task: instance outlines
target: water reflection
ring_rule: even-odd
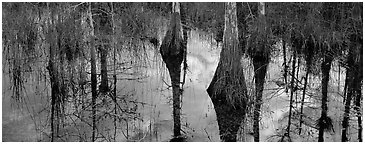
[[[203,41],[197,32],[193,32],[189,39],[187,60],[189,66],[184,87],[184,92],[182,100],[182,124],[184,133],[189,136],[190,141],[219,141],[218,129],[214,110],[210,99],[205,90],[213,76],[216,67],[218,63],[219,50],[212,45],[207,41]],[[169,77],[166,69],[158,53],[151,47],[146,56],[149,58],[147,66],[137,71],[146,78],[136,81],[118,81],[117,88],[120,94],[132,91],[134,96],[138,102],[145,103],[138,107],[138,112],[140,112],[142,119],[132,119],[127,120],[131,130],[127,135],[130,140],[137,136],[142,141],[167,141],[171,138],[172,132],[172,105],[170,101],[172,96],[172,92],[163,81],[170,83]],[[3,141],[45,141],[49,140],[47,135],[50,133],[49,126],[47,119],[49,117],[48,92],[47,88],[43,93],[38,93],[32,86],[32,81],[26,82],[27,98],[27,105],[21,109],[12,106],[11,97],[11,91],[7,89],[9,86],[9,79],[7,75],[3,73],[2,119],[3,131]],[[99,124],[101,130],[108,126],[112,126],[112,121],[105,121]],[[125,135],[118,134],[117,141],[128,141]],[[66,126],[63,131],[81,131],[74,127]],[[82,131],[86,134],[88,130],[87,126],[82,126],[78,124],[77,126],[84,127]],[[78,138],[65,138],[66,141],[78,141]],[[87,65],[83,67],[88,71],[90,67]],[[141,137],[136,135],[141,132],[144,134]],[[70,104],[68,109],[74,106]],[[45,109],[41,114],[37,113]],[[123,128],[127,123],[123,123]]]
[[[168,141],[172,136],[173,121],[172,118],[172,92],[166,84],[170,84],[169,76],[158,52],[153,48],[149,47],[146,57],[147,61],[141,68],[128,70],[127,73],[134,73],[133,76],[127,75],[128,78],[133,77],[144,77],[139,80],[120,80],[117,84],[118,95],[121,97],[133,96],[132,100],[142,103],[137,109],[140,114],[141,119],[127,118],[125,122],[120,122],[116,141]],[[206,90],[214,74],[216,68],[218,64],[220,49],[216,47],[216,44],[212,44],[210,39],[200,32],[193,31],[188,41],[188,52],[187,56],[188,70],[184,87],[184,92],[182,96],[182,125],[183,133],[190,137],[187,141],[219,141],[218,127],[214,108]],[[47,93],[40,95],[34,91],[28,93],[30,111],[11,108],[11,92],[7,90],[9,78],[3,75],[3,110],[3,141],[49,141],[47,134],[50,133],[48,122],[49,110]],[[283,95],[273,99],[265,99],[263,109],[262,129],[261,141],[265,141],[268,136],[273,134],[279,126],[277,121],[287,109],[287,105],[286,101],[288,98],[284,93]],[[86,142],[90,136],[90,127],[82,123],[63,128],[65,133],[75,133],[82,134]],[[267,81],[264,88],[273,88],[274,86],[270,81],[279,77],[280,61],[269,65]],[[113,120],[106,120],[99,123],[99,130],[108,135],[112,134]],[[246,72],[246,80],[252,82],[252,72],[250,68],[249,60],[245,59],[243,61]],[[119,61],[126,61],[132,56],[124,55],[119,55]],[[73,137],[63,139],[67,141],[79,141],[81,138]],[[270,90],[264,92],[264,98],[271,95]],[[47,109],[43,113],[37,114],[41,109]],[[31,89],[31,82],[27,82],[30,84],[27,89]],[[88,72],[90,67],[84,66]],[[252,83],[247,86],[252,89]],[[126,76],[121,76],[117,78],[126,78]]]
[[[184,92],[182,96],[182,119],[183,133],[189,136],[189,141],[219,141],[218,129],[214,110],[211,102],[206,90],[212,78],[218,62],[219,50],[206,42],[199,41],[199,35],[197,32],[193,32],[188,42],[188,55],[187,53],[188,70],[184,87]],[[136,94],[139,100],[149,104],[146,107],[141,109],[144,116],[143,129],[148,131],[151,127],[155,127],[157,136],[153,137],[152,140],[163,141],[167,141],[171,138],[172,132],[172,106],[171,102],[172,92],[163,81],[165,81],[168,85],[170,82],[169,77],[164,65],[160,65],[161,60],[151,61],[149,62],[153,62],[147,72],[149,76],[143,83],[133,82],[133,88],[140,88]],[[147,141],[152,139],[150,137],[146,137]],[[154,53],[149,53],[151,58]]]

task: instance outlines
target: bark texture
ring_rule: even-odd
[[[181,106],[180,99],[182,92],[180,85],[181,81],[180,82],[181,65],[183,61],[184,55],[185,50],[186,52],[186,42],[184,42],[182,29],[181,25],[180,12],[180,8],[179,3],[173,3],[173,13],[172,13],[169,27],[165,37],[164,38],[161,45],[160,52],[168,70],[170,75],[172,87],[173,95],[173,110],[174,130],[173,128],[174,134],[174,138],[181,137],[181,123],[180,119],[181,115]]]
[[[259,142],[259,137],[260,139],[259,132],[259,125],[261,112],[262,98],[265,80],[266,73],[267,69],[267,66],[269,62],[269,57],[264,55],[263,52],[262,54],[258,54],[253,57],[253,61],[255,74],[254,73],[255,83],[255,96],[254,115],[254,122],[253,126],[254,130],[254,140],[255,142]]]
[[[263,37],[258,37],[257,41],[261,41],[253,50],[251,54],[251,56],[254,67],[255,90],[255,94],[254,115],[254,122],[253,126],[254,136],[254,141],[259,143],[260,137],[259,131],[260,127],[260,118],[261,112],[262,98],[265,80],[266,73],[268,64],[269,64],[269,55],[267,50],[264,50],[268,48],[267,45],[266,25],[265,14],[265,3],[260,2],[258,6],[259,14],[259,21],[261,22],[258,27],[259,31],[258,32],[263,34],[258,34]]]
[[[55,49],[56,48],[54,45],[50,47],[50,59],[47,67],[49,72],[50,77],[51,89],[51,129],[51,140],[53,143],[56,132],[55,127],[55,123],[57,126],[57,123],[55,122],[57,118],[56,115],[57,111],[56,113],[57,108],[56,101],[58,101],[59,95],[59,84],[57,67]]]
[[[330,118],[329,118],[327,114],[328,110],[327,102],[328,100],[328,87],[329,77],[331,66],[331,65],[333,58],[334,57],[330,56],[328,52],[325,52],[324,55],[324,59],[321,65],[322,77],[322,101],[321,110],[322,108],[321,115],[321,116],[318,122],[319,128],[319,137],[318,142],[324,142],[324,132],[332,127],[332,122]]]
[[[342,126],[342,130],[341,141],[343,142],[347,142],[348,140],[347,136],[347,132],[349,124],[349,120],[350,106],[352,99],[353,95],[353,91],[351,90],[347,90],[347,94],[345,95],[347,95],[345,99],[345,108],[343,117]],[[348,70],[347,69],[346,76],[347,77],[351,77],[352,73]],[[351,88],[353,81],[353,80],[348,79],[349,81],[349,83],[348,83]]]
[[[101,93],[105,93],[109,90],[108,83],[108,78],[107,71],[108,73],[107,66],[107,60],[108,50],[109,44],[102,44],[104,45],[100,46],[100,55],[101,71],[101,81],[100,88],[99,88]]]
[[[94,18],[95,23],[95,34],[98,38],[97,44],[96,42],[94,46],[98,47],[100,54],[100,58],[101,78],[101,82],[99,88],[100,92],[104,94],[109,91],[108,80],[108,76],[107,71],[108,73],[107,66],[107,62],[108,52],[111,46],[110,44],[111,40],[110,36],[113,32],[111,16],[111,7],[112,7],[111,3],[95,3],[94,7],[97,7]]]
[[[57,114],[60,109],[60,104],[59,106],[60,100],[60,88],[58,68],[57,57],[57,52],[59,44],[57,36],[56,24],[55,15],[54,17],[55,13],[52,9],[49,16],[51,25],[50,24],[50,29],[48,33],[48,39],[47,39],[50,45],[49,50],[49,55],[50,55],[48,63],[47,69],[49,73],[51,86],[51,116],[50,120],[51,128],[51,142],[53,142],[54,141],[57,134],[58,121],[57,119],[59,118]],[[49,10],[49,8],[49,4],[47,4]]]
[[[96,65],[96,57],[95,42],[94,29],[92,13],[91,8],[91,3],[89,3],[89,17],[91,33],[90,34],[90,46],[91,64],[91,82],[92,100],[92,141],[94,142],[96,139],[96,107],[97,89],[97,84]]]
[[[223,40],[223,45],[222,50],[220,54],[220,60],[219,62],[213,78],[207,90],[208,93],[213,103],[216,112],[219,129],[220,137],[222,141],[227,142],[237,141],[237,133],[240,125],[245,116],[246,106],[247,92],[243,70],[240,60],[241,60],[242,50],[239,46],[238,37],[237,21],[236,4],[234,3],[225,3],[225,24]]]
[[[341,142],[345,142],[349,141],[348,134],[349,123],[350,117],[351,101],[354,101],[354,108],[356,112],[356,116],[358,119],[358,140],[362,142],[362,124],[361,119],[362,116],[360,108],[361,108],[361,91],[362,69],[362,57],[360,51],[356,45],[352,45],[352,48],[349,49],[349,52],[346,64],[346,81],[347,85],[345,88],[346,93],[345,102],[345,107],[343,119],[342,124],[342,131]]]

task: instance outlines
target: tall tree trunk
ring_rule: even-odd
[[[343,102],[345,105],[346,100],[348,87],[349,79],[348,75],[346,73],[345,82],[343,96]]]
[[[50,28],[51,26],[49,33],[49,45],[50,43],[49,52],[50,57],[49,59],[47,68],[49,72],[50,77],[51,89],[51,119],[50,117],[51,125],[51,142],[53,142],[56,134],[56,132],[55,128],[57,124],[56,121],[57,117],[57,107],[56,103],[59,93],[59,84],[57,66],[56,57],[57,57],[56,53],[57,47],[57,40],[56,36],[57,36],[56,32],[55,23],[54,14],[53,10],[50,9],[49,3],[47,3],[48,10],[50,11],[50,24],[51,22]]]
[[[344,105],[346,102],[347,92],[348,88],[349,78],[346,70],[345,84],[344,87],[343,97],[343,101]]]
[[[55,112],[56,102],[56,98],[58,94],[58,82],[56,81],[57,77],[56,79],[57,72],[53,70],[54,64],[53,62],[49,62],[50,71],[49,72],[51,78],[50,82],[51,81],[51,113],[51,142],[55,141],[54,140],[55,134],[55,117],[56,113]],[[51,46],[50,49],[52,49]],[[50,61],[52,61],[51,59]]]
[[[259,126],[261,111],[262,98],[265,80],[266,73],[267,69],[268,62],[268,58],[265,56],[260,55],[256,55],[253,59],[254,71],[255,71],[254,75],[255,81],[255,96],[254,115],[254,122],[253,126],[254,136],[254,140],[255,142],[259,142]]]
[[[294,79],[296,79],[294,87],[295,97],[295,107],[298,107],[298,89],[300,89],[301,79],[299,77],[300,69],[301,59],[298,55],[297,58],[297,67],[296,71],[297,70],[296,74],[296,78]]]
[[[348,67],[346,73],[346,78],[348,81],[348,87],[346,91],[347,91],[345,102],[345,108],[343,117],[342,126],[342,136],[341,141],[344,142],[348,141],[347,134],[348,127],[349,121],[350,106],[353,95],[353,90],[351,88],[353,84],[353,78],[351,70]],[[348,56],[348,64],[349,64],[351,60],[350,56]]]
[[[100,93],[105,94],[109,91],[107,69],[107,59],[108,53],[110,46],[110,36],[112,33],[113,28],[112,27],[110,14],[111,12],[111,6],[113,5],[108,5],[111,3],[99,3],[97,4],[99,8],[99,9],[103,9],[107,12],[104,12],[98,13],[97,17],[93,20],[97,21],[97,25],[95,25],[96,30],[96,35],[98,36],[99,40],[100,59],[101,77],[101,82],[99,87]]]
[[[87,98],[87,94],[86,90],[87,86],[86,85],[88,80],[87,79],[87,71],[84,67],[86,64],[87,66],[88,61],[84,56],[84,52],[81,52],[79,56],[81,61],[80,64],[80,81],[79,85],[81,89],[80,100],[81,98],[79,105],[80,103],[82,110],[81,108],[80,115],[80,119],[84,119],[85,115],[85,111],[87,107],[87,102],[86,104]],[[80,14],[82,15],[81,20],[81,24],[83,31],[85,31],[87,33],[83,33],[83,35],[87,35],[88,34],[86,31],[89,29],[87,28],[89,24],[87,21],[87,20],[89,16],[88,12],[87,12]],[[86,38],[84,41],[85,44],[86,40]],[[85,49],[84,45],[82,48]]]
[[[180,81],[181,65],[183,61],[184,53],[186,50],[186,44],[184,41],[182,29],[181,25],[180,12],[180,3],[173,3],[173,9],[169,27],[166,35],[163,40],[160,50],[164,63],[165,62],[169,72],[171,80],[173,95],[173,106],[174,134],[174,138],[177,138],[181,136],[181,124],[180,120],[181,114],[181,106],[180,99],[182,92],[180,85]]]
[[[237,16],[238,24],[237,22],[238,29],[238,33],[239,45],[242,49],[243,53],[246,50],[247,38],[246,39],[245,34],[247,30],[248,26],[246,22],[247,12],[245,11],[247,7],[246,8],[247,3],[242,2],[238,2],[236,3],[237,11]],[[223,23],[221,27],[223,27],[221,31],[222,31],[220,35],[222,35],[220,39],[224,40],[223,39],[223,33],[224,27]]]
[[[357,113],[358,123],[358,138],[359,142],[362,142],[362,129],[363,131],[362,124],[362,115],[361,111],[362,107],[361,103],[362,99],[362,91],[361,93],[362,88],[363,72],[363,57],[362,52],[363,54],[362,46],[362,42],[361,45],[357,47],[358,49],[356,63],[356,67],[357,65],[355,72],[356,77],[355,82],[356,86],[355,91],[356,89],[355,109],[356,113]],[[360,47],[360,51],[359,49]]]
[[[181,23],[181,24],[185,26],[182,27],[183,33],[183,45],[186,46],[187,46],[188,35],[188,31],[191,31],[191,29],[187,27],[187,18],[186,20],[187,14],[185,6],[181,4],[180,7]],[[187,66],[187,48],[185,48],[183,54],[183,78],[181,86],[182,92],[184,89],[183,85],[184,86],[186,78],[188,64]],[[157,45],[157,42],[156,44],[153,45]],[[157,39],[155,42],[157,41],[158,43]],[[152,41],[151,43],[153,43]]]
[[[288,125],[287,128],[286,135],[290,140],[290,132],[291,120],[293,105],[293,97],[295,89],[294,83],[295,79],[295,66],[297,57],[297,53],[295,49],[293,52],[293,54],[292,69],[291,86],[290,96],[289,109]]]
[[[339,93],[340,91],[341,77],[341,66],[338,61],[338,89],[337,89]]]
[[[324,131],[332,128],[332,120],[328,117],[327,113],[328,109],[327,103],[328,95],[327,97],[329,77],[331,66],[331,65],[333,58],[334,57],[330,56],[328,52],[325,52],[324,55],[324,59],[321,66],[322,76],[322,103],[321,107],[322,111],[321,112],[321,116],[318,123],[319,127],[319,137],[318,142],[323,142],[324,140]]]
[[[283,47],[282,45],[283,49],[283,55],[284,63],[283,61],[284,70],[284,74],[283,74],[285,85],[285,92],[289,92],[286,90],[288,90],[287,87],[287,82],[288,84],[287,79],[287,68],[288,70],[286,55],[286,41],[285,40],[281,41],[283,42]]]
[[[312,61],[314,50],[314,43],[312,39],[309,39],[306,44],[305,46],[305,50],[307,50],[305,54],[306,67],[306,71],[304,85],[302,96],[301,103],[300,113],[300,117],[299,122],[300,120],[299,129],[299,135],[301,135],[302,130],[303,118],[304,112],[303,114],[304,103],[306,92],[307,87],[308,83],[308,79],[311,67]]]
[[[355,83],[357,84],[356,94],[355,105],[355,110],[357,114],[358,122],[358,141],[360,142],[364,141],[362,139],[362,120],[361,105],[361,101],[362,97],[361,92],[361,85],[362,75],[361,78],[358,78]]]
[[[260,43],[262,44],[257,46],[263,51],[257,51],[251,56],[253,63],[254,69],[255,89],[255,95],[254,112],[253,129],[254,135],[254,140],[255,142],[259,142],[260,135],[259,132],[260,126],[259,126],[261,110],[262,98],[265,80],[266,73],[268,64],[269,64],[269,54],[264,50],[268,47],[266,47],[266,43]],[[259,19],[264,19],[265,19],[265,4],[261,2],[260,3],[258,8],[259,10]],[[260,28],[263,29],[258,31],[260,32],[264,32],[264,36],[266,36],[266,22],[267,21],[263,20],[262,26]]]
[[[346,91],[347,93],[344,102],[345,100],[345,110],[343,115],[342,126],[342,134],[341,141],[344,142],[348,141],[347,136],[347,132],[349,121],[350,107],[353,91],[352,92],[351,87],[353,82],[351,69],[347,67],[346,73],[346,77],[347,85],[350,87],[344,88],[348,89]],[[351,53],[348,57],[348,59],[347,63],[350,64],[351,62],[350,58],[352,54]]]
[[[361,111],[360,109],[361,105],[361,88],[362,72],[362,65],[362,60],[361,55],[358,55],[359,51],[356,47],[355,48],[351,48],[349,49],[349,53],[347,61],[347,68],[346,75],[347,85],[346,90],[347,94],[345,102],[345,108],[343,120],[342,125],[342,137],[341,141],[343,142],[347,142],[349,140],[347,136],[349,124],[350,116],[349,118],[350,113],[351,103],[352,99],[354,98],[355,107],[354,108],[357,114],[359,128],[358,129],[358,137],[359,141],[362,141],[361,134],[362,136],[362,132]]]
[[[223,40],[223,45],[222,50],[220,54],[220,60],[219,62],[213,78],[208,88],[207,87],[207,92],[213,102],[214,108],[216,112],[220,136],[221,140],[226,142],[233,141],[237,141],[237,133],[240,125],[245,115],[247,95],[247,91],[245,81],[243,70],[240,60],[241,60],[242,50],[239,46],[238,37],[237,20],[236,3],[225,3],[225,24]]]
[[[57,114],[56,102],[58,97],[59,91],[58,75],[57,68],[57,63],[55,59],[56,55],[54,49],[56,48],[55,46],[51,44],[53,46],[50,46],[50,59],[48,65],[48,69],[50,77],[51,87],[51,139],[52,143],[54,141],[55,133],[56,133],[55,130],[55,122],[57,126],[56,120],[58,118],[54,116],[58,115]]]
[[[300,135],[302,131],[303,118],[304,112],[303,114],[304,103],[306,91],[308,83],[309,69],[307,65],[307,70],[305,76],[304,86],[302,96],[301,102],[300,113],[300,117],[299,122],[300,120],[299,129],[299,135]]]
[[[89,12],[90,30],[91,30],[90,37],[90,46],[91,64],[91,81],[92,99],[92,141],[94,142],[96,139],[95,132],[96,134],[96,107],[97,89],[97,85],[96,66],[96,60],[95,41],[94,28],[93,21],[91,7],[91,3],[89,3]]]
[[[355,109],[357,118],[358,118],[358,139],[361,143],[362,141],[362,125],[361,102],[362,97],[361,93],[363,76],[362,78],[363,70],[363,57],[362,52],[363,54],[363,48],[362,50],[363,45],[362,40],[363,42],[362,36],[361,38],[362,30],[361,32],[354,34],[350,35],[350,40],[351,44],[349,48],[349,51],[347,63],[347,69],[345,87],[345,92],[347,89],[347,93],[351,93],[346,96],[347,97],[352,97],[346,99],[345,111],[344,115],[342,133],[342,141],[348,141],[347,135],[347,131],[349,118],[350,105],[352,103],[346,100],[354,98]],[[347,75],[350,74],[350,76]]]
[[[107,60],[108,50],[109,44],[102,42],[102,45],[100,47],[100,56],[101,72],[101,77],[100,92],[102,93],[106,93],[108,90],[109,89],[108,84],[107,66]]]
[[[114,135],[113,139],[115,143],[116,140],[117,132],[117,117],[116,117],[118,113],[117,112],[117,100],[116,87],[117,83],[116,66],[116,54],[115,41],[114,37],[115,37],[114,13],[113,2],[110,2],[111,8],[111,14],[112,36],[112,43],[111,45],[113,49],[113,74],[114,86],[113,90],[114,108],[114,122],[113,120],[114,128]]]

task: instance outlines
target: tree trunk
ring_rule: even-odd
[[[353,96],[353,91],[349,89],[347,91],[347,96],[345,102],[345,108],[342,124],[342,136],[341,140],[342,142],[346,142],[348,141],[347,134],[348,127],[349,123],[349,118],[350,108],[351,100]],[[351,77],[349,76],[347,75],[351,75],[351,72],[347,71],[346,77]],[[349,80],[352,82],[349,83],[351,88],[351,86],[353,82],[353,80]]]
[[[346,91],[347,91],[345,102],[345,108],[343,117],[342,126],[342,136],[341,140],[342,142],[346,142],[348,141],[347,134],[348,127],[349,121],[350,106],[352,97],[353,97],[353,90],[351,88],[353,84],[353,78],[351,70],[348,68],[347,67],[346,76],[346,80],[348,80],[348,86],[349,86]],[[351,60],[350,55],[348,58],[348,64],[349,64]]]
[[[268,64],[269,64],[269,55],[264,51],[266,48],[266,43],[262,43],[261,45],[258,45],[262,51],[257,51],[251,56],[253,63],[254,69],[255,89],[255,97],[254,112],[253,129],[254,135],[254,140],[255,142],[259,142],[260,135],[259,132],[260,126],[259,126],[261,110],[262,98],[265,80],[266,73]],[[259,7],[259,17],[260,19],[265,19],[265,4],[260,2]],[[263,30],[259,30],[259,32],[266,32],[266,22],[267,21],[263,20],[262,26]],[[266,36],[266,34],[263,35]]]
[[[85,115],[85,111],[87,107],[88,104],[86,103],[87,99],[87,92],[86,92],[87,87],[86,85],[88,80],[87,79],[87,71],[84,67],[86,64],[87,66],[88,60],[84,57],[84,53],[82,52],[78,54],[81,61],[79,66],[80,72],[80,79],[79,86],[81,90],[80,96],[79,94],[80,100],[79,105],[81,105],[80,115],[80,119],[84,119]],[[86,30],[84,26],[88,25],[87,21],[88,17],[89,14],[87,12],[82,14],[81,23],[82,27],[83,25],[83,30],[87,31]],[[82,48],[85,49],[84,45]],[[84,43],[86,42],[84,39]],[[85,34],[87,35],[86,32]]]
[[[247,43],[247,38],[245,36],[246,31],[248,26],[246,22],[247,12],[245,10],[247,3],[242,2],[238,2],[237,4],[236,2],[237,11],[238,29],[238,33],[239,45],[242,49],[243,53],[246,49],[245,47]],[[220,31],[222,31],[220,35],[222,35],[220,39],[224,40],[223,39],[223,29],[225,28],[221,28],[222,30]],[[224,27],[224,25],[222,24],[223,26],[220,27]]]
[[[306,71],[304,85],[302,97],[301,101],[300,116],[299,122],[300,120],[299,129],[299,134],[300,136],[302,131],[303,117],[303,112],[305,96],[308,83],[308,79],[311,67],[313,54],[314,52],[314,43],[312,39],[308,40],[305,46],[305,50],[307,50],[305,55],[306,67]]]
[[[255,56],[253,60],[255,75],[254,73],[255,83],[255,97],[254,116],[254,122],[253,126],[254,136],[254,140],[255,142],[259,142],[259,126],[261,110],[262,98],[265,80],[266,72],[267,70],[268,58],[263,56]]]
[[[321,66],[322,74],[322,103],[321,107],[322,111],[321,112],[321,116],[318,123],[319,125],[319,137],[318,142],[323,142],[324,140],[324,131],[329,129],[332,128],[332,122],[330,118],[328,117],[327,113],[328,109],[327,102],[327,97],[329,77],[331,66],[331,62],[332,64],[333,57],[331,56],[326,52],[324,55],[324,59]]]
[[[117,112],[117,100],[116,87],[117,83],[116,66],[116,50],[114,38],[115,35],[114,14],[113,2],[111,2],[110,5],[111,5],[111,9],[112,31],[112,38],[113,56],[113,74],[114,86],[113,90],[114,108],[114,114],[115,114],[113,123],[114,125],[114,139],[113,137],[114,142],[116,142],[117,132],[117,117],[116,117],[118,113]]]
[[[173,97],[173,110],[174,128],[174,137],[179,137],[181,134],[181,119],[180,121],[181,115],[181,106],[180,99],[182,92],[180,88],[180,74],[181,72],[180,67],[178,68],[169,70],[172,85]]]
[[[295,79],[296,79],[294,87],[295,97],[295,107],[298,107],[298,89],[300,89],[301,79],[299,77],[300,69],[301,59],[298,55],[297,58],[297,67],[296,71],[297,70]]]
[[[52,143],[54,141],[55,133],[55,122],[57,117],[55,117],[56,115],[56,100],[58,97],[59,91],[58,74],[57,69],[57,65],[55,61],[55,53],[53,49],[56,47],[50,46],[50,59],[48,65],[48,69],[50,77],[51,89],[51,127],[51,139]]]
[[[290,140],[290,132],[291,120],[293,105],[293,97],[295,89],[294,83],[295,79],[295,66],[297,57],[297,53],[295,49],[293,52],[293,54],[292,69],[291,86],[289,108],[289,110],[288,125],[286,135]]]
[[[236,140],[238,130],[241,123],[244,118],[246,108],[247,92],[243,70],[240,60],[241,60],[242,50],[239,46],[238,37],[236,5],[235,3],[225,3],[225,27],[223,39],[223,45],[222,50],[220,54],[220,60],[219,62],[213,78],[207,90],[207,92],[213,102],[214,108],[216,112],[219,129],[220,139],[225,142],[234,141],[238,141]]]
[[[337,88],[338,92],[340,92],[341,76],[341,66],[342,65],[338,64],[338,90]]]
[[[346,73],[345,82],[343,96],[344,94],[343,98],[343,102],[345,105],[346,101],[347,93],[348,88],[349,78],[346,70]]]
[[[187,27],[187,14],[186,10],[187,11],[184,5],[180,5],[181,24],[185,26],[182,27],[183,31],[183,45],[186,46],[187,46],[188,35],[188,31],[191,31],[191,29]],[[183,79],[181,85],[181,87],[182,91],[183,91],[186,78],[188,64],[187,66],[187,48],[185,48],[183,54]],[[157,39],[156,40],[157,43],[155,44],[156,46],[158,42]]]
[[[56,133],[55,127],[57,127],[56,118],[57,120],[57,107],[56,103],[59,96],[59,84],[57,67],[56,56],[57,44],[56,39],[57,41],[56,35],[55,20],[53,14],[53,10],[50,10],[49,5],[47,2],[47,6],[50,11],[51,11],[50,20],[52,25],[51,26],[49,34],[49,45],[50,43],[49,51],[49,55],[50,55],[47,68],[49,72],[51,87],[51,116],[50,120],[51,126],[51,142],[53,142],[55,137]]]
[[[168,70],[170,75],[172,87],[173,95],[173,106],[174,134],[174,138],[177,138],[181,136],[181,124],[180,120],[181,114],[181,106],[180,99],[182,92],[180,85],[180,81],[181,65],[183,61],[184,53],[186,50],[186,43],[184,39],[181,25],[180,12],[180,3],[173,3],[173,11],[170,22],[170,25],[161,45],[160,52]]]
[[[342,125],[342,137],[341,141],[343,142],[347,142],[349,140],[347,136],[349,124],[350,116],[349,118],[350,113],[351,103],[352,99],[355,98],[354,100],[355,106],[354,108],[357,114],[359,128],[358,129],[358,137],[359,141],[362,141],[362,136],[361,138],[362,132],[361,112],[360,107],[361,109],[361,88],[362,72],[362,66],[360,66],[362,62],[360,59],[361,55],[357,55],[358,51],[356,48],[350,48],[348,57],[347,62],[347,68],[346,75],[347,85],[346,90],[347,94],[345,102],[345,108],[343,120]]]
[[[283,74],[285,85],[285,92],[288,92],[287,89],[288,91],[287,86],[287,69],[288,69],[286,57],[286,43],[284,39],[283,42],[283,47],[282,45],[283,49],[283,55],[284,63],[283,61],[284,70],[284,74]]]
[[[95,26],[95,33],[98,37],[99,39],[99,43],[98,47],[100,52],[101,76],[101,82],[99,88],[99,89],[102,94],[106,94],[109,91],[107,69],[107,59],[108,53],[110,46],[110,36],[112,33],[113,28],[112,27],[110,14],[111,12],[111,6],[113,5],[108,5],[111,3],[98,3],[96,7],[100,7],[98,8],[107,11],[105,12],[99,12],[94,19],[95,20],[97,24]]]
[[[356,93],[355,108],[356,114],[357,112],[358,124],[358,141],[361,142],[362,142],[362,120],[361,105],[361,101],[362,97],[361,92],[361,83],[362,77],[360,78],[358,78],[356,82],[357,86]]]
[[[309,70],[307,66],[307,69],[305,77],[303,92],[301,101],[300,116],[299,122],[300,120],[299,129],[299,135],[301,135],[302,130],[303,118],[304,112],[303,114],[304,103],[306,91],[308,82]]]
[[[96,139],[95,132],[96,134],[96,107],[97,89],[97,85],[96,66],[96,60],[95,41],[94,28],[93,21],[91,7],[91,3],[89,3],[89,17],[91,33],[90,34],[90,46],[91,64],[91,81],[92,99],[92,141],[94,142]]]
[[[108,90],[109,89],[108,84],[107,66],[107,62],[108,48],[110,46],[105,43],[100,46],[100,55],[101,71],[101,77],[100,92],[102,93],[106,93]]]
[[[358,138],[359,142],[362,142],[362,115],[361,111],[362,107],[361,106],[362,94],[361,90],[362,90],[363,70],[363,66],[362,43],[361,44],[357,50],[359,51],[357,56],[356,63],[356,68],[355,72],[356,78],[355,80],[356,88],[355,87],[356,93],[355,106],[355,110],[357,114],[358,122]],[[358,49],[360,48],[361,50]]]

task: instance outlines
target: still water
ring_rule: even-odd
[[[218,63],[219,55],[219,50],[215,45],[211,45],[208,41],[199,40],[197,33],[192,33],[188,43],[188,52],[187,60],[189,66],[186,77],[186,82],[184,86],[184,93],[182,97],[182,122],[184,133],[190,137],[190,141],[219,141],[218,129],[214,109],[208,95],[205,90],[208,86]],[[155,51],[150,49],[147,53],[147,59],[148,66],[139,70],[142,74],[144,78],[140,80],[130,81],[118,81],[117,88],[120,93],[133,91],[133,97],[138,101],[146,104],[137,108],[137,112],[141,113],[142,120],[130,119],[129,125],[132,129],[137,128],[143,131],[144,137],[138,139],[141,141],[167,141],[171,138],[172,132],[172,105],[170,101],[172,92],[164,82],[170,83],[169,75],[159,55]],[[41,89],[47,86],[34,88],[31,83],[37,80],[29,80],[25,83],[25,87],[27,96],[25,97],[23,107],[20,109],[11,97],[12,93],[9,89],[9,76],[3,72],[2,107],[2,135],[3,141],[44,141],[48,140],[47,136],[50,132],[47,122],[49,118],[49,90],[42,94],[36,92]],[[116,139],[120,141],[128,141],[125,135],[119,134]],[[133,139],[133,136],[137,134],[131,130],[128,134],[129,139]],[[153,127],[155,135],[152,135],[151,127]],[[67,139],[71,141],[78,141],[75,139]],[[104,122],[102,125],[111,125]],[[70,127],[65,129],[73,131]],[[91,130],[86,127],[84,131]],[[84,66],[88,70],[90,66]]]
[[[137,81],[118,81],[117,87],[120,93],[132,91],[135,99],[146,104],[139,107],[137,111],[141,114],[142,119],[137,120],[130,118],[127,123],[122,124],[124,129],[127,125],[132,129],[126,135],[124,130],[119,130],[117,136],[116,141],[168,141],[172,136],[172,129],[173,125],[172,118],[172,106],[171,102],[172,92],[164,82],[170,83],[169,76],[159,54],[152,50],[147,51],[148,66],[138,71],[146,77]],[[218,127],[214,108],[206,90],[214,74],[214,72],[218,64],[220,49],[216,44],[212,44],[210,39],[206,37],[202,38],[200,32],[193,31],[188,42],[188,53],[187,57],[188,67],[182,100],[182,125],[183,133],[190,137],[187,141],[219,141]],[[27,105],[19,109],[11,98],[12,92],[8,89],[9,85],[9,76],[3,73],[2,87],[2,141],[47,141],[50,130],[47,121],[49,118],[49,89],[48,93],[41,95],[36,92],[40,89],[46,89],[43,87],[32,87],[32,81],[26,82],[27,97],[25,99]],[[275,132],[280,126],[279,121],[283,115],[288,111],[288,94],[281,90],[269,90],[277,88],[273,81],[278,79],[281,75],[280,68],[282,61],[280,58],[274,58],[269,66],[265,85],[263,110],[260,130],[261,134],[260,141],[266,141],[269,136],[275,134]],[[243,60],[243,64],[247,71],[246,76],[247,81],[253,82],[252,75],[252,67],[248,60]],[[66,131],[82,131],[86,136],[90,134],[90,127],[78,125],[82,129],[77,129],[70,127],[65,127]],[[108,126],[112,126],[112,121],[105,121],[98,127]],[[69,138],[65,141],[80,141],[76,138]],[[248,83],[248,87],[252,89],[252,83]],[[247,138],[248,142],[253,139]],[[105,129],[105,131],[110,131],[110,129]],[[89,70],[88,66],[84,67]]]

